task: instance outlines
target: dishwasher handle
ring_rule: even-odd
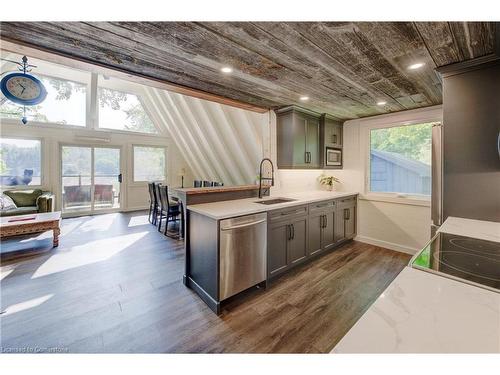
[[[262,219],[260,220],[259,220],[247,223],[236,225],[229,227],[225,227],[221,228],[221,231],[227,231],[251,226],[266,222],[268,220],[266,219]]]

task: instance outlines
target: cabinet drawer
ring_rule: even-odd
[[[309,210],[311,213],[319,211],[329,210],[334,208],[336,204],[334,200],[330,200],[332,201],[325,201],[317,202],[309,204]]]
[[[356,196],[352,196],[343,198],[337,200],[337,205],[340,206],[352,204],[356,202]]]
[[[301,206],[297,206],[284,209],[277,210],[268,212],[268,217],[269,221],[274,222],[282,220],[286,220],[297,216],[307,215],[308,211],[308,207],[307,205],[303,205]]]

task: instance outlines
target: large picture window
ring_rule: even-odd
[[[3,138],[0,138],[0,185],[4,187],[7,186],[16,186],[41,185],[41,140],[27,139]]]
[[[156,134],[157,130],[145,109],[140,99],[137,95],[104,87],[98,87],[98,95],[99,127],[103,128]]]
[[[26,114],[30,122],[40,122],[67,125],[82,126],[86,126],[86,95],[87,85],[80,83],[41,75],[37,75],[44,85],[47,91],[47,97],[43,102],[37,105],[26,107]],[[12,118],[19,119],[23,114],[23,107],[15,104],[9,101],[5,101],[0,107],[0,113],[3,118]]]
[[[431,159],[432,127],[435,123],[424,123],[412,125],[397,126],[386,128],[370,129],[370,168],[369,191],[377,193],[395,193],[422,196],[431,196]]]
[[[139,146],[133,146],[133,163],[134,167],[133,174],[133,178],[134,182],[166,181],[166,149],[163,147]]]

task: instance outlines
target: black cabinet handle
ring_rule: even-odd
[[[294,225],[294,224],[291,225],[292,231],[292,238],[291,239],[293,240],[295,236]]]
[[[308,163],[308,152],[306,151],[304,156],[305,158],[305,163]]]
[[[337,141],[337,134],[333,134],[333,143],[335,143],[336,145]]]
[[[122,180],[122,176],[121,172],[118,176],[118,182],[121,183],[122,183],[123,178]]]
[[[321,215],[320,218],[320,228],[323,228],[324,215]]]
[[[328,225],[328,219],[327,215],[323,216],[325,217],[324,223],[324,227],[325,229]]]
[[[291,240],[291,225],[287,225],[286,228],[286,232],[287,240]]]

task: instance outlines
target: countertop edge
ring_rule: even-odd
[[[298,199],[296,201],[283,203],[269,206],[262,205],[262,207],[252,207],[247,209],[243,209],[239,212],[225,215],[215,215],[208,212],[206,207],[198,207],[211,204],[213,203],[206,203],[187,206],[187,210],[203,215],[216,220],[220,220],[235,217],[265,212],[312,203],[320,201],[331,200],[337,199],[349,196],[359,195],[359,192],[333,192],[331,197],[317,197],[301,199],[295,198],[299,193],[282,194],[278,197]],[[212,202],[219,204],[223,203],[243,201],[245,203],[252,203],[251,200],[257,200],[260,198],[243,198],[245,199],[240,199],[218,202]],[[273,196],[265,198],[268,199],[276,198],[279,196]]]

